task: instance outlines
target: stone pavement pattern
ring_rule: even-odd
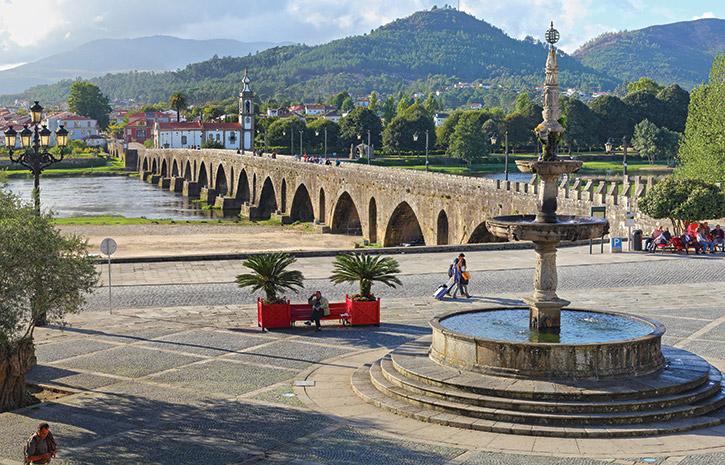
[[[547,440],[484,434],[412,421],[363,405],[348,391],[325,391],[325,382],[345,382],[345,376],[335,375],[352,364],[357,365],[428,332],[427,319],[442,312],[481,305],[517,303],[530,289],[531,263],[512,252],[489,252],[471,256],[478,262],[476,300],[439,302],[427,297],[441,277],[439,257],[405,257],[405,286],[385,298],[381,328],[340,328],[329,326],[319,334],[304,327],[262,334],[255,328],[255,310],[248,295],[234,294],[232,284],[181,284],[206,282],[192,272],[186,280],[175,276],[189,264],[164,264],[179,269],[164,280],[164,267],[158,266],[159,277],[118,289],[136,296],[151,295],[137,305],[119,305],[111,316],[105,310],[105,288],[91,300],[88,311],[71,318],[69,327],[37,330],[39,364],[30,375],[32,382],[47,384],[76,393],[53,402],[0,415],[0,464],[20,464],[22,444],[39,420],[50,421],[63,449],[55,464],[213,463],[336,464],[459,464],[470,465],[559,464],[582,465],[659,463],[665,465],[721,464],[725,458],[725,426],[704,437],[692,433],[661,438],[632,439],[624,443]],[[575,302],[576,307],[605,308],[650,316],[660,320],[669,328],[663,342],[690,350],[725,370],[725,259],[713,257],[600,257],[598,266],[580,265],[590,258],[573,252],[562,274],[562,296]],[[328,273],[323,262],[302,260],[299,264],[323,277]],[[311,378],[328,372],[316,387],[293,387],[294,381]],[[321,397],[341,404],[332,414],[314,403]],[[219,281],[227,283],[240,268],[230,266]],[[180,305],[173,295],[189,292]],[[332,297],[346,289],[328,289]],[[199,274],[214,274],[213,268]]]

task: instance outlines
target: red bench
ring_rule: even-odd
[[[349,314],[347,309],[347,305],[344,301],[340,303],[329,303],[330,314],[321,317],[320,320],[339,320],[344,325],[349,325]],[[292,326],[297,321],[311,321],[312,307],[310,304],[290,304],[291,315],[290,319]]]

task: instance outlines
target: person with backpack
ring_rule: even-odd
[[[52,434],[48,423],[43,422],[38,425],[38,429],[30,438],[27,442],[24,452],[26,464],[49,464],[54,457],[57,451],[57,445]]]
[[[454,274],[455,280],[455,284],[452,296],[455,299],[458,293],[459,293],[467,298],[470,298],[467,287],[470,279],[470,275],[466,268],[466,263],[465,254],[461,253],[455,262],[455,269]]]

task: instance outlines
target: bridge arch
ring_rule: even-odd
[[[437,245],[448,245],[450,241],[449,238],[449,226],[448,217],[445,210],[441,209],[439,213],[437,219],[437,230],[436,235]]]
[[[331,232],[337,234],[360,235],[362,234],[361,222],[357,207],[348,192],[344,192],[338,199],[334,208],[331,226]]]
[[[297,221],[302,222],[314,222],[314,213],[312,201],[309,192],[304,184],[300,184],[296,190],[291,204],[290,217],[293,222]]]
[[[202,161],[199,166],[199,173],[197,177],[197,180],[199,187],[207,187],[209,183],[207,171],[205,162],[203,161]]]
[[[494,242],[498,241],[496,237],[490,232],[486,226],[485,222],[481,222],[474,230],[470,236],[468,242],[470,244],[481,243]]]
[[[217,169],[214,187],[218,196],[226,196],[228,190],[228,186],[226,173],[223,165],[220,164]]]
[[[235,198],[242,203],[250,203],[250,189],[247,175],[246,170],[242,169],[240,173],[237,181]]]
[[[374,197],[371,197],[369,202],[368,209],[368,240],[372,243],[377,243],[377,203]]]
[[[168,177],[168,167],[167,160],[165,159],[163,159],[161,163],[161,168],[160,173],[163,178]]]
[[[384,242],[384,246],[398,246],[404,243],[420,245],[425,245],[425,239],[417,217],[410,205],[404,201],[397,206],[390,217],[386,229]]]
[[[142,165],[142,170],[144,171],[148,171],[148,159],[145,157],[144,157]]]
[[[326,201],[324,188],[320,188],[318,203],[318,222],[325,225],[327,221],[326,216]]]
[[[274,187],[270,177],[267,177],[264,182],[259,197],[258,214],[258,218],[263,219],[269,219],[274,212],[277,211],[277,202]]]
[[[179,175],[179,165],[176,159],[174,159],[172,163],[172,167],[171,174],[172,177],[178,177]]]
[[[188,181],[192,181],[193,179],[193,174],[190,161],[187,158],[187,160],[184,167],[183,173],[184,179]]]
[[[251,192],[251,200],[252,204],[255,204],[257,200],[257,178],[256,173],[253,173],[252,187]]]
[[[287,186],[286,179],[283,178],[281,183],[280,194],[280,211],[282,212],[286,212],[287,210]]]
[[[158,172],[158,167],[157,160],[155,157],[152,161],[152,172],[153,174],[157,174]]]

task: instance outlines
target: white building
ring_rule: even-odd
[[[99,131],[98,124],[96,120],[88,117],[82,116],[69,112],[64,112],[49,116],[44,123],[53,134],[52,138],[54,141],[54,135],[59,126],[63,125],[68,132],[69,140],[83,140],[92,136],[99,136]]]
[[[238,123],[214,123],[193,121],[195,122],[168,122],[170,123],[156,122],[154,129],[154,145],[158,148],[194,148],[201,147],[205,141],[214,141],[220,143],[226,149],[241,149],[241,125]]]
[[[448,113],[436,113],[434,116],[433,121],[434,119],[434,125],[437,127],[442,126],[447,119],[448,119],[449,115]]]

